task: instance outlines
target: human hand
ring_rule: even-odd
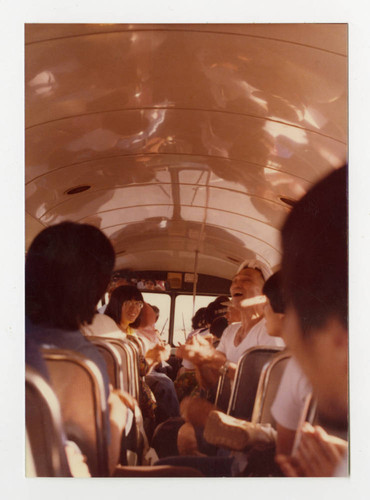
[[[199,364],[211,359],[213,357],[215,350],[212,344],[212,335],[203,337],[199,335],[194,335],[185,345],[181,345],[177,348],[176,352],[176,356],[181,358],[186,359],[194,364]]]
[[[291,457],[281,455],[276,457],[276,460],[285,475],[291,477],[332,477],[336,468],[344,456],[348,448],[347,442],[331,435],[327,434],[323,428],[319,426],[314,427],[307,422],[302,426],[301,437],[298,448]]]
[[[278,465],[283,473],[287,477],[303,477],[303,472],[299,466],[298,462],[294,457],[280,454],[275,456],[275,460]]]
[[[171,350],[171,348],[169,344],[157,344],[156,346],[146,352],[145,357],[149,364],[158,363],[168,360],[170,356]]]

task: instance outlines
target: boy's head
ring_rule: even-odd
[[[288,345],[292,350],[312,384],[319,401],[319,408],[326,417],[336,423],[344,425],[347,419],[348,395],[348,326],[347,322],[348,308],[347,210],[347,167],[342,167],[332,173],[312,188],[294,207],[287,219],[282,230],[283,256],[282,268],[284,289],[287,305],[284,331]]]

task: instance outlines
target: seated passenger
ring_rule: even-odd
[[[160,346],[165,348],[158,362],[147,375],[145,379],[155,396],[157,401],[156,422],[158,424],[170,418],[179,416],[179,404],[173,381],[163,372],[156,371],[158,366],[163,366],[170,354],[170,346],[161,339],[158,332],[155,328],[156,314],[152,306],[148,304],[144,303],[140,320],[140,324],[136,332],[141,339],[144,345],[144,351],[146,356],[155,349]]]
[[[177,355],[194,363],[202,386],[209,387],[214,387],[217,383],[221,367],[230,378],[234,378],[237,363],[242,354],[249,348],[261,345],[283,346],[284,342],[279,338],[270,337],[266,330],[266,325],[263,316],[263,304],[259,302],[265,280],[271,273],[263,263],[254,260],[244,262],[232,281],[230,289],[233,304],[241,313],[241,322],[229,325],[224,331],[216,351],[211,344],[198,336],[191,343],[178,347]],[[249,304],[245,305],[249,298]],[[252,302],[255,297],[256,303]]]
[[[195,330],[208,328],[208,326],[205,314],[206,310],[206,307],[200,307],[196,312],[192,319],[192,331],[196,331]]]
[[[190,342],[191,338],[195,335],[207,335],[208,331],[210,325],[207,319],[206,312],[207,307],[203,307],[198,309],[192,319],[192,326],[193,330],[189,333],[186,339],[186,343]],[[182,365],[185,370],[194,370],[194,365],[189,361],[183,358]],[[183,369],[180,374],[183,373]]]
[[[292,450],[294,430],[297,424],[304,396],[310,389],[294,357],[288,364],[271,411],[278,422],[277,460],[286,476],[318,476],[347,475],[347,442],[339,437],[346,438],[347,425],[348,329],[347,323],[348,295],[346,184],[346,169],[342,168],[329,176],[313,188],[294,208],[283,227],[283,274],[288,305],[284,338],[312,384],[319,403],[319,420],[335,431],[336,436],[329,435],[323,428],[305,423],[299,436],[297,447]],[[225,424],[222,432],[227,433],[225,423],[230,424],[228,440],[240,447],[243,425],[246,436],[248,425],[226,418],[217,426],[220,416],[214,412],[213,429],[208,429],[208,436],[213,443],[212,435],[220,434],[221,425]]]
[[[182,414],[186,422],[180,429],[178,435],[178,448],[180,455],[189,454],[198,455],[202,453],[215,453],[215,449],[204,445],[202,437],[202,431],[205,425],[204,436],[209,443],[216,446],[229,448],[233,450],[244,450],[256,444],[260,447],[270,447],[275,444],[276,436],[276,431],[270,426],[255,425],[229,416],[215,410],[213,405],[199,398],[191,399],[187,398],[182,405]],[[271,276],[264,285],[263,290],[265,297],[264,311],[267,331],[272,337],[282,337],[284,305],[281,285],[280,272]],[[292,435],[288,434],[291,441],[289,446],[292,446],[295,434],[305,401],[306,396],[310,391],[310,387],[301,395],[297,396],[293,390],[301,385],[298,383],[289,387],[291,393],[289,397],[296,402],[298,399],[297,419]],[[282,433],[286,429],[280,428],[281,432],[278,436],[279,449],[287,449],[286,433]],[[282,408],[280,412],[283,418],[292,410],[291,405],[286,405],[286,412]],[[283,397],[287,402],[287,395],[284,389],[279,398]]]
[[[105,290],[113,268],[115,256],[112,245],[101,231],[90,225],[65,222],[43,230],[33,241],[27,253],[25,276],[26,300],[26,336],[39,346],[49,346],[76,351],[93,361],[101,371],[107,403],[110,410],[109,417],[105,423],[110,443],[109,452],[110,470],[113,471],[118,461],[121,439],[121,432],[126,420],[126,404],[132,407],[134,403],[131,397],[118,391],[110,391],[107,370],[104,360],[95,346],[83,337],[80,331],[81,326],[92,321],[97,304]]]
[[[154,309],[150,304],[144,303],[140,317],[140,323],[135,333],[142,339],[144,346],[146,352],[158,345],[162,345],[165,346],[165,342],[160,338],[159,333],[156,329],[155,325],[157,318],[156,313]]]
[[[173,358],[175,362],[171,364],[170,361],[172,361],[171,358],[167,361],[163,360],[155,366],[154,370],[161,373],[165,374],[173,380],[175,377],[179,367],[179,363],[177,358]],[[155,332],[157,338],[156,343],[166,346],[167,342],[161,337],[164,327],[160,333],[155,324],[158,320],[160,315],[160,311],[158,307],[149,303],[148,305],[154,312],[154,322],[151,327]],[[153,317],[151,314],[151,320],[153,323]]]
[[[210,326],[209,330],[210,332],[213,336],[213,346],[216,348],[218,345],[224,331],[228,325],[228,321],[224,315],[213,320]]]
[[[193,364],[186,359],[181,359],[181,366],[177,374],[175,382],[175,387],[179,402],[185,397],[188,396],[197,388],[198,384],[195,373],[195,368]],[[206,307],[203,307],[198,309],[192,319],[192,327],[193,329],[187,337],[186,342],[189,342],[194,335],[201,334],[208,331],[208,326],[205,315]]]
[[[317,398],[320,421],[334,429],[346,439],[348,420],[348,316],[347,197],[347,167],[342,167],[329,175],[311,189],[293,208],[282,229],[283,257],[282,267],[284,287],[287,299],[287,309],[285,329],[285,336],[287,343],[312,385]],[[305,426],[299,447],[291,457],[280,456],[278,460],[284,473],[289,476],[334,475],[346,476],[348,472],[346,447],[343,441],[339,445],[337,439],[331,438],[319,427]]]
[[[140,324],[144,302],[141,292],[135,286],[118,286],[112,293],[110,300],[106,309],[105,314],[114,320],[119,329],[130,338],[130,336],[138,338],[137,330]],[[145,350],[145,374],[149,373],[157,363],[169,356],[169,348],[162,345],[157,344],[152,347]]]
[[[192,324],[194,329],[188,336],[186,340],[186,344],[192,345],[197,335],[205,338],[212,346],[217,347],[223,330],[226,326],[220,332],[220,323],[213,325],[213,327],[218,334],[217,336],[212,333],[210,329],[214,321],[222,318],[227,311],[225,306],[221,304],[229,299],[224,296],[219,296],[214,301],[210,302],[206,308],[201,308],[197,311],[192,320]],[[182,367],[179,371],[175,382],[175,386],[179,401],[185,397],[191,395],[198,395],[200,392],[198,381],[196,377],[195,365],[186,358],[182,360]]]
[[[141,376],[145,376],[145,380],[146,384],[142,384],[142,399],[140,403],[144,418],[145,417],[153,422],[154,418],[156,424],[170,417],[179,416],[179,404],[173,384],[172,380],[165,375],[160,373],[153,372],[153,368],[161,361],[168,359],[170,352],[169,346],[165,346],[161,344],[156,344],[150,348],[148,339],[146,344],[149,348],[144,347],[144,351],[141,361]],[[141,292],[132,286],[120,286],[114,290],[109,301],[105,314],[113,319],[121,330],[130,337],[131,336],[138,338],[137,329],[140,325],[142,309],[144,308],[144,302]],[[149,422],[146,422],[146,428],[149,437],[154,429],[150,427]],[[155,395],[155,401],[151,396],[148,385]]]
[[[279,386],[271,411],[272,415],[276,422],[276,453],[282,453],[289,454],[292,449],[296,433],[307,397],[311,393],[312,388],[295,360],[291,358],[288,362]],[[218,411],[216,415],[211,415],[205,430],[205,438],[213,444],[222,445],[237,450],[242,450],[248,446],[269,441],[273,434],[267,429],[268,436],[264,436],[263,427],[259,426],[255,429],[253,425],[227,416],[222,416]],[[284,328],[283,324],[285,307],[281,283],[281,271],[272,275],[266,282],[263,288],[263,293],[266,297],[266,302],[264,306],[264,313],[268,334],[273,337],[284,337]],[[220,432],[216,432],[218,421],[220,426]],[[230,428],[226,425],[229,420]]]

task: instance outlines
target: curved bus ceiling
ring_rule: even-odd
[[[312,184],[345,161],[347,152],[347,24],[228,25],[150,25],[28,24],[25,33],[26,170],[26,245],[45,226],[68,220],[96,224],[111,240],[117,253],[116,270],[121,268],[193,272],[197,260],[197,272],[230,278],[242,260],[256,257],[276,269],[281,259],[279,230],[291,207],[283,199],[297,201]],[[74,187],[77,194],[67,194]]]

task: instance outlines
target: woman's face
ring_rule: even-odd
[[[135,299],[131,299],[123,302],[122,306],[122,310],[121,321],[124,322],[128,322],[128,325],[132,323],[136,320],[140,313],[143,306],[143,302]]]

